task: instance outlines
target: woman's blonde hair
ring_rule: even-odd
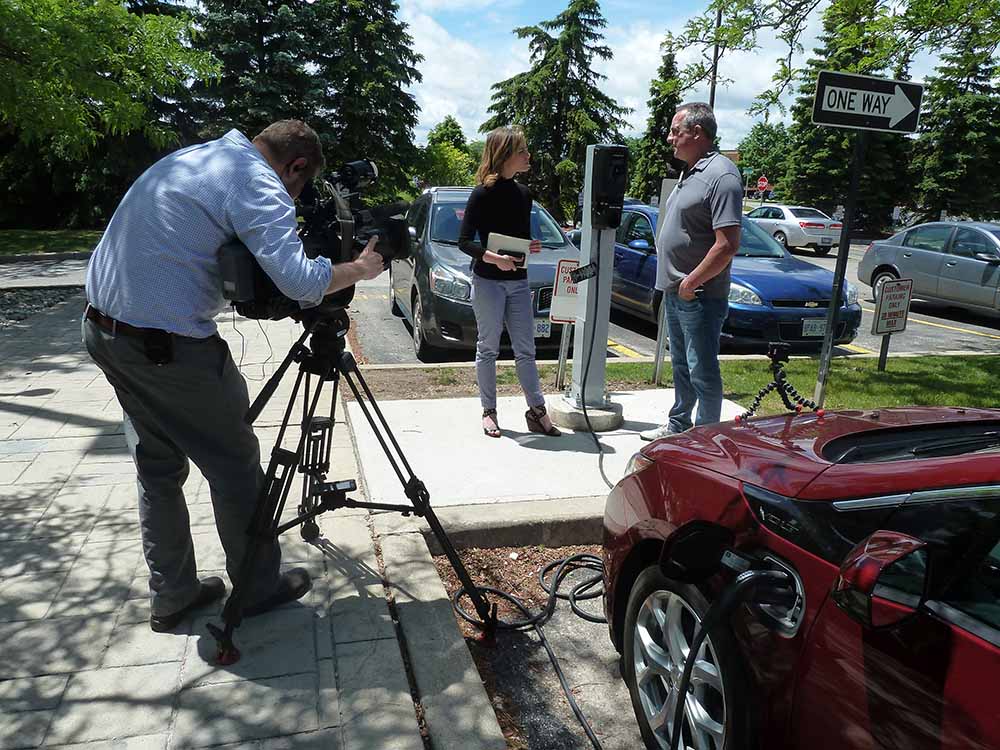
[[[476,174],[476,184],[482,184],[490,189],[500,177],[505,163],[519,151],[527,148],[526,140],[524,134],[520,129],[509,127],[501,127],[488,132],[481,162]]]

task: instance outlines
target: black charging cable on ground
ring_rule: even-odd
[[[689,690],[693,668],[705,639],[711,630],[728,618],[739,604],[751,598],[755,604],[765,604],[793,606],[797,595],[793,578],[786,571],[770,569],[760,569],[741,572],[722,592],[703,617],[697,632],[692,640],[681,678],[677,685],[678,695],[670,736],[670,750],[678,750],[680,738],[683,732],[682,723],[686,704],[685,697]]]
[[[479,587],[480,592],[486,592],[507,601],[525,615],[524,619],[509,622],[498,619],[495,626],[499,630],[521,631],[534,630],[547,653],[571,708],[595,750],[602,750],[601,744],[575,699],[558,660],[541,627],[554,615],[557,599],[568,600],[574,613],[586,620],[596,623],[606,622],[605,617],[585,612],[577,603],[603,596],[603,567],[601,559],[594,555],[583,553],[550,563],[539,572],[539,583],[548,596],[545,608],[533,615],[523,602],[511,594],[488,586]],[[460,600],[465,593],[464,587],[456,591],[452,598],[453,609],[466,621],[481,629],[485,625],[461,606]],[[564,579],[577,570],[588,570],[594,573],[574,585],[567,594],[558,591]],[[555,570],[550,583],[545,579],[554,568]]]

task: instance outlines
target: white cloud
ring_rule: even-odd
[[[511,35],[498,36],[497,44],[491,48],[480,47],[453,35],[432,17],[418,8],[418,3],[406,2],[402,10],[402,18],[410,27],[409,31],[414,40],[415,51],[425,56],[418,68],[424,80],[411,89],[420,107],[419,121],[415,135],[418,142],[425,142],[428,131],[448,115],[455,117],[469,140],[478,137],[479,126],[487,119],[492,85],[527,68],[529,63],[527,44]],[[420,0],[420,2],[444,2],[449,0]]]
[[[468,139],[479,138],[478,127],[487,119],[492,85],[530,67],[528,45],[510,32],[517,24],[509,11],[522,3],[516,0],[402,0],[402,17],[410,26],[416,49],[426,58],[419,67],[424,80],[412,89],[421,108],[416,135],[418,142],[425,142],[428,130],[449,114],[458,119]],[[681,30],[687,18],[679,17],[652,22],[641,20],[609,25],[605,30],[605,42],[615,54],[610,61],[595,61],[594,69],[608,77],[602,83],[603,90],[621,105],[634,110],[627,117],[626,135],[642,135],[648,114],[649,85],[661,62],[660,44],[668,30]],[[762,34],[759,48],[753,52],[729,52],[720,63],[720,78],[732,80],[717,87],[716,108],[723,148],[734,148],[760,118],[746,114],[756,96],[771,85],[777,59],[788,52],[780,41]],[[466,41],[445,28],[434,16],[442,11],[489,6],[489,13],[479,15],[471,28],[469,19],[455,26],[481,40],[484,30],[496,29],[495,43],[488,47]],[[811,55],[821,29],[821,13],[815,12],[801,40],[804,51],[793,58],[793,65],[802,66]],[[911,66],[914,80],[922,80],[932,69],[937,57],[922,55]],[[708,101],[708,85],[703,85],[685,94],[685,99]],[[696,59],[697,50],[682,50],[678,56],[679,67]],[[772,110],[770,119],[789,122],[789,115]],[[787,93],[783,100],[787,106],[794,100],[794,92]],[[616,0],[620,4],[633,0]]]

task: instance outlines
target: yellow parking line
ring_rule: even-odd
[[[933,322],[910,316],[908,320],[925,325],[967,334],[991,339],[1000,340],[1000,335],[995,335],[972,330]],[[875,313],[874,309],[867,308],[863,307],[862,309],[871,313]]]
[[[873,351],[857,345],[851,344],[844,344],[839,347],[845,349],[854,353],[863,354],[870,354],[874,353]]]
[[[638,358],[642,356],[640,353],[624,345],[609,339],[607,342],[607,347],[621,356],[628,358]]]

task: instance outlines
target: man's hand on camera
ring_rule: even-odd
[[[355,259],[354,263],[359,266],[360,279],[365,280],[370,280],[375,278],[381,274],[384,269],[382,256],[374,250],[378,240],[378,236],[371,237],[359,256]]]
[[[353,285],[360,281],[373,279],[380,275],[384,269],[382,256],[374,250],[378,240],[378,236],[373,236],[369,240],[364,249],[354,260],[334,265],[331,282],[324,294],[331,294]]]

